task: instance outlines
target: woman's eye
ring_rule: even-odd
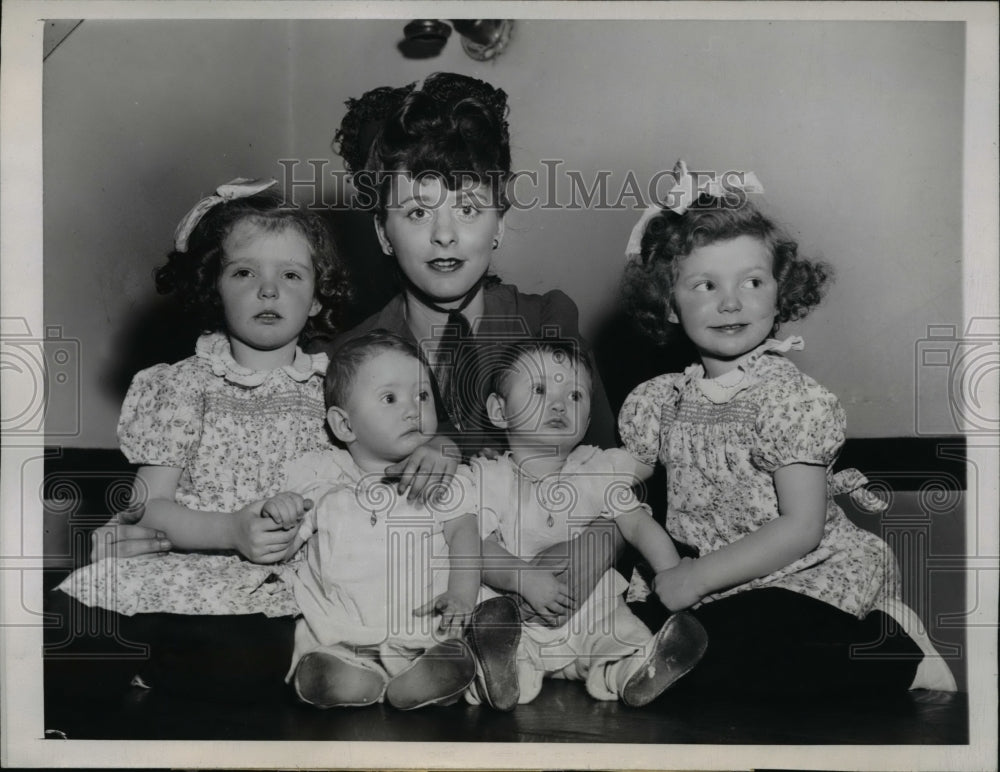
[[[480,211],[478,208],[470,204],[460,206],[458,212],[460,217],[467,220],[473,219],[479,215]]]
[[[420,206],[411,210],[407,214],[407,218],[413,221],[422,221],[426,219],[430,216],[428,211]]]

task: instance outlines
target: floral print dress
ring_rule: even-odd
[[[181,468],[175,502],[195,511],[231,512],[285,489],[285,465],[306,453],[331,447],[326,430],[322,382],[328,361],[326,354],[308,355],[298,349],[291,365],[269,371],[252,371],[234,361],[226,335],[215,333],[199,337],[194,356],[171,365],[159,364],[136,375],[125,398],[118,427],[121,450],[132,464]],[[297,613],[291,586],[293,565],[257,565],[234,553],[168,553],[125,558],[108,558],[78,569],[59,588],[88,605],[97,605],[128,615],[143,612],[164,612],[190,614],[237,614],[260,613],[275,616]]]
[[[666,526],[672,537],[697,549],[702,555],[733,543],[779,516],[773,473],[783,466],[799,463],[824,465],[828,471],[828,498],[824,531],[820,544],[808,554],[777,571],[706,597],[702,603],[755,588],[780,587],[820,600],[860,618],[900,594],[898,572],[894,556],[885,541],[851,523],[832,497],[848,492],[863,510],[879,511],[886,506],[863,487],[867,480],[855,469],[834,474],[831,470],[845,439],[846,414],[834,395],[797,369],[782,353],[802,345],[798,337],[783,341],[769,340],[745,357],[738,367],[718,379],[706,379],[701,364],[692,365],[682,374],[665,374],[642,384],[629,395],[618,417],[623,444],[638,459],[649,464],[664,463],[668,480]]]

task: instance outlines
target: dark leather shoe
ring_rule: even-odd
[[[629,679],[622,690],[621,701],[628,706],[641,707],[650,703],[698,664],[707,649],[708,637],[702,625],[692,616],[684,612],[679,612],[672,615],[655,635],[648,655],[641,665]]]
[[[506,712],[513,710],[520,696],[517,675],[516,658],[521,632],[521,618],[516,604],[511,597],[501,596],[484,601],[475,608],[466,634],[479,668],[482,698],[492,708]]]
[[[386,700],[394,707],[401,710],[411,710],[435,704],[451,704],[475,679],[476,667],[472,653],[464,641],[452,639],[429,648],[405,670],[389,681],[386,691]]]
[[[385,688],[385,678],[374,670],[350,664],[327,652],[315,651],[305,654],[297,665],[293,680],[294,688],[300,700],[319,708],[367,706],[378,702]]]

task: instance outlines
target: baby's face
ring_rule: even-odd
[[[584,368],[579,367],[572,358],[561,352],[534,351],[518,357],[514,370],[507,378],[503,409],[510,446],[529,444],[556,445],[568,451],[580,443],[589,425],[591,404],[591,378]]]
[[[363,469],[380,470],[405,458],[431,438],[437,430],[437,421],[428,373],[422,362],[409,355],[392,350],[379,353],[363,362],[357,372],[347,403],[344,407],[355,441],[349,445],[351,454]]]

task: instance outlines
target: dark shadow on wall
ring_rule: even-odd
[[[591,342],[597,366],[603,380],[613,412],[617,413],[628,394],[637,386],[645,381],[665,373],[680,372],[696,360],[696,351],[686,337],[682,336],[667,346],[657,346],[636,330],[628,316],[620,309],[616,309],[599,324],[594,338]]]
[[[400,291],[401,285],[395,259],[383,253],[375,232],[374,219],[372,213],[343,209],[331,209],[325,216],[334,234],[339,254],[350,272],[355,297],[346,313],[346,330],[351,328],[379,310]]]
[[[173,298],[162,296],[154,296],[151,302],[139,307],[117,331],[113,349],[118,353],[103,376],[103,387],[120,401],[124,398],[133,377],[141,370],[160,363],[173,363],[192,355],[200,331],[188,315],[180,313]]]

